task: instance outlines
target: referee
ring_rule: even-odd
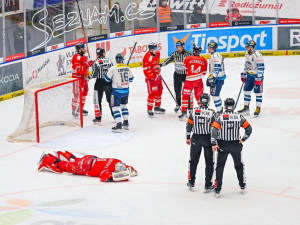
[[[191,189],[194,187],[196,171],[202,149],[204,149],[204,154],[206,166],[205,173],[205,192],[213,190],[212,182],[212,178],[214,169],[213,154],[211,142],[211,125],[214,121],[216,115],[214,111],[208,107],[210,101],[210,97],[207,93],[203,93],[200,98],[200,106],[194,109],[193,110],[188,119],[186,127],[186,133],[187,137],[186,144],[191,145],[190,152],[189,169],[187,186]],[[190,140],[191,132],[193,133],[192,137]]]
[[[104,92],[105,92],[107,102],[108,102],[110,108],[111,114],[113,117],[113,113],[110,104],[112,89],[112,82],[106,82],[104,77],[110,67],[113,65],[110,59],[105,57],[105,51],[103,48],[99,47],[96,50],[97,59],[94,61],[92,69],[93,70],[91,76],[93,78],[97,78],[94,87],[94,101],[95,119],[93,119],[94,124],[99,124],[101,123],[102,113],[102,100]]]
[[[181,103],[182,86],[184,83],[186,79],[186,69],[184,65],[184,61],[187,56],[191,56],[192,54],[188,51],[185,50],[185,43],[182,41],[177,41],[176,46],[177,50],[172,53],[171,54],[167,59],[160,64],[161,67],[168,65],[170,62],[175,61],[174,83],[174,88],[176,97],[177,105],[174,110],[176,113],[180,109]]]
[[[252,132],[252,127],[244,117],[233,110],[235,102],[233,98],[227,98],[224,102],[225,112],[221,113],[218,118],[214,121],[212,125],[211,140],[213,151],[217,151],[216,176],[215,191],[215,196],[218,197],[220,193],[222,185],[223,172],[228,155],[229,153],[232,156],[240,187],[243,193],[246,187],[246,180],[244,172],[244,166],[242,156],[242,150],[243,146],[242,143],[248,139]],[[244,136],[240,139],[240,127],[242,127],[246,130]]]

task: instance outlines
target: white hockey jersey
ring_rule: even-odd
[[[129,67],[125,64],[118,64],[114,66],[113,65],[110,69],[109,67],[108,73],[105,76],[105,80],[108,82],[112,81],[112,88],[116,91],[120,92],[121,93],[125,93],[129,92],[129,83],[132,82],[134,77],[133,76],[132,72]]]
[[[263,77],[264,73],[265,66],[264,65],[264,60],[262,54],[258,51],[256,51],[250,55],[248,52],[246,52],[245,57],[245,63],[244,72],[253,76],[259,77]]]
[[[219,80],[224,80],[226,78],[224,66],[224,59],[219,52],[215,52],[211,54],[209,60],[209,73],[210,77],[211,75]]]

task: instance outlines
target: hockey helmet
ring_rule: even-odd
[[[235,11],[239,12],[239,9],[237,8],[233,8],[232,12],[233,11]]]
[[[98,47],[96,50],[96,54],[100,56],[103,56],[105,53],[105,49],[101,48],[102,47]]]
[[[200,97],[200,104],[204,106],[208,106],[210,102],[210,95],[206,93],[203,93]]]
[[[157,50],[158,49],[158,45],[156,43],[152,42],[148,45],[149,50]]]
[[[79,43],[75,45],[75,48],[77,52],[81,49],[84,49],[85,47],[85,43]]]
[[[233,110],[235,103],[234,99],[232,98],[227,98],[224,102],[225,109],[228,110]]]
[[[217,42],[209,42],[207,46],[209,47],[207,48],[211,48],[215,50],[216,51],[218,47],[218,46]]]
[[[194,55],[197,54],[199,55],[202,51],[202,50],[201,46],[194,45],[193,49]]]
[[[115,165],[115,172],[119,172],[126,171],[126,167],[124,163],[120,162],[117,162]]]
[[[120,53],[119,52],[116,56],[116,62],[119,63],[123,63],[124,61],[124,56]]]
[[[185,43],[181,40],[180,40],[176,42],[176,47],[181,46],[181,47],[185,47]]]
[[[245,47],[251,47],[255,48],[256,46],[256,42],[252,40],[250,40],[246,43]]]

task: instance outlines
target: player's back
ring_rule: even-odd
[[[201,79],[202,77],[206,75],[207,71],[207,61],[204,57],[196,56],[189,56],[185,59],[184,63],[187,70],[186,76],[186,80],[189,81],[193,81]]]
[[[110,172],[114,172],[115,168],[115,164],[118,162],[122,162],[120,160],[112,158],[95,158],[91,169],[89,170],[87,174],[88,176],[92,176],[99,177],[102,171],[107,170]]]
[[[121,63],[111,67],[108,71],[108,72],[106,76],[106,80],[112,80],[112,85],[113,89],[122,90],[128,90],[129,88],[129,83],[132,82],[133,78],[133,75],[131,69],[125,64]]]

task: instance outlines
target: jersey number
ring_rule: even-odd
[[[200,73],[201,69],[201,66],[197,67],[197,68],[196,70],[194,65],[191,65],[191,71],[194,73]]]
[[[128,72],[122,72],[121,74],[120,72],[122,83],[130,81],[129,80]]]

